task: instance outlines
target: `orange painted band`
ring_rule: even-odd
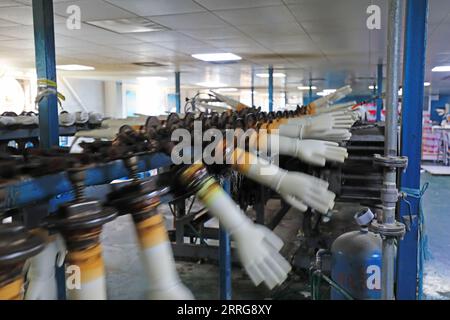
[[[141,246],[146,249],[157,245],[164,242],[168,242],[169,240],[163,217],[160,213],[156,215],[151,217],[137,223],[136,224],[136,228]]]
[[[80,268],[81,276],[81,282],[86,283],[104,276],[105,273],[104,262],[102,254],[102,248],[101,244],[96,245],[81,251],[70,251],[67,256],[67,260],[69,265],[75,265]]]
[[[248,108],[248,106],[244,104],[240,103],[238,103],[236,107],[236,111],[238,111],[238,112]]]
[[[20,277],[8,284],[0,288],[0,300],[22,300],[23,298],[22,290],[23,284],[23,279],[24,278]]]
[[[237,170],[242,173],[246,173],[249,171],[252,164],[256,163],[256,161],[255,156],[249,153],[244,150],[237,148],[233,151],[232,158],[232,166]]]

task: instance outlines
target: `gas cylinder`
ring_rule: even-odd
[[[332,256],[331,275],[332,279],[349,293],[354,299],[369,300],[381,299],[381,286],[382,240],[380,236],[368,230],[368,226],[375,216],[368,207],[355,214],[355,219],[360,226],[360,230],[349,232],[338,237],[333,243],[331,249]],[[331,300],[342,300],[346,298],[337,290],[332,287],[331,296]]]

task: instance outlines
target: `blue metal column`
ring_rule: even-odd
[[[255,106],[254,97],[255,87],[254,83],[255,81],[255,77],[253,68],[252,67],[251,82],[251,101],[252,107]]]
[[[383,108],[383,100],[382,96],[383,86],[383,65],[384,64],[380,63],[377,66],[377,89],[376,87],[378,97],[377,101],[377,105],[376,120],[377,122],[381,121],[381,117]]]
[[[313,91],[312,86],[313,88],[313,82],[311,77],[310,75],[309,84],[309,97],[308,104],[312,102],[313,100]],[[306,103],[305,105],[307,105]]]
[[[274,111],[273,110],[273,66],[270,66],[268,70],[269,77],[268,80],[269,82],[268,87],[269,111],[270,112]]]
[[[175,74],[175,87],[176,105],[176,111],[177,113],[181,113],[181,88],[180,75],[180,71],[176,71]]]
[[[409,158],[407,170],[401,175],[401,188],[405,188],[417,190],[420,188],[421,147],[422,143],[422,119],[424,95],[424,76],[426,56],[426,43],[428,8],[428,0],[407,0],[404,57],[404,69],[402,115],[401,154]],[[416,299],[417,295],[418,275],[418,229],[419,199],[409,197],[412,207],[413,220],[404,238],[399,244],[397,272],[397,299]],[[400,214],[402,222],[407,222],[410,213],[407,205],[402,202],[400,206]]]
[[[232,296],[231,275],[231,252],[230,237],[224,228],[220,227],[219,234],[219,252],[220,256],[219,258],[220,278],[220,282],[219,286],[220,292],[220,300],[231,300]],[[230,187],[230,178],[225,178],[223,182],[223,187],[225,191],[229,194],[231,194]]]
[[[33,17],[36,61],[37,76],[38,80],[49,80],[54,83],[56,83],[55,49],[54,30],[53,1],[41,0],[33,0],[32,4],[33,10]],[[39,104],[40,147],[44,148],[48,148],[59,145],[59,134],[58,111],[56,90],[55,86],[55,93],[43,98]]]
[[[53,89],[55,93],[50,93],[39,102],[39,135],[41,148],[48,149],[54,146],[59,146],[59,126],[58,113],[57,90],[56,84],[57,80],[56,73],[55,50],[54,27],[53,1],[43,0],[33,0],[32,2],[35,50],[35,61],[38,80],[44,80],[43,82],[48,84],[48,88]],[[58,299],[62,300],[66,299],[65,288],[65,266],[59,267],[55,266],[56,270],[55,274],[58,288]]]

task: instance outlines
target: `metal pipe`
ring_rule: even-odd
[[[389,5],[388,35],[387,70],[386,107],[385,140],[385,157],[396,157],[398,152],[398,95],[401,60],[400,62],[401,39],[402,17],[403,0],[390,0]],[[386,236],[383,240],[382,251],[382,299],[387,300],[394,300],[394,272],[395,246],[393,237]],[[394,225],[395,217],[396,201],[389,197],[396,188],[396,172],[395,168],[385,168],[384,177],[384,187],[385,193],[382,197],[383,205],[383,211],[382,224]]]

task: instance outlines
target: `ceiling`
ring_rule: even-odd
[[[301,84],[307,84],[310,77],[317,79],[314,84],[321,88],[331,88],[350,83],[359,93],[369,93],[368,85],[373,83],[378,61],[386,59],[387,0],[186,0],[82,0],[78,1],[54,0],[57,64],[81,64],[95,66],[95,72],[73,73],[69,75],[108,79],[133,79],[137,76],[155,75],[168,77],[172,84],[173,71],[182,71],[182,86],[193,86],[197,83],[207,81],[219,82],[232,87],[250,87],[252,72],[266,72],[268,65],[273,65],[276,72],[283,72],[288,76],[284,79],[276,79],[275,86],[278,91],[291,91]],[[34,67],[34,51],[31,0],[0,0],[0,63],[28,68]],[[430,0],[428,51],[426,80],[432,81],[432,90],[436,93],[450,92],[450,79],[446,79],[449,74],[431,74],[430,69],[436,64],[450,64],[450,0]],[[169,29],[167,31],[121,34],[105,30],[84,22],[113,19],[144,17]],[[233,52],[244,58],[239,63],[216,65],[191,58],[192,53]],[[366,26],[366,9],[371,4],[379,5],[382,13],[382,30],[369,30]],[[69,30],[66,26],[67,9],[68,5],[78,5],[81,9],[82,26],[80,30]],[[160,62],[164,67],[135,67],[134,62]],[[256,78],[255,85],[262,88],[267,86],[267,79]]]

